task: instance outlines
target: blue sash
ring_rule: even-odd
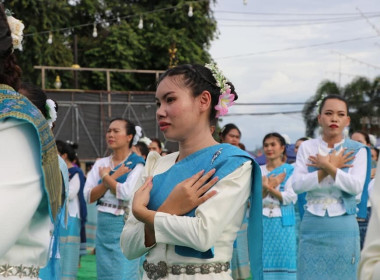
[[[248,237],[251,271],[254,279],[262,279],[262,203],[261,172],[259,167],[249,154],[229,144],[219,144],[198,151],[192,154],[175,164],[165,172],[157,175],[153,177],[153,186],[150,195],[150,200],[147,208],[156,211],[166,199],[176,185],[186,179],[192,176],[201,170],[205,170],[206,173],[215,167],[216,171],[213,177],[217,176],[221,180],[226,176],[234,171],[248,160],[252,160],[252,178],[250,202],[250,217],[248,229]],[[182,256],[205,259],[214,258],[213,247],[205,252],[200,252],[192,248],[181,246],[175,246],[175,252]],[[192,209],[186,216],[194,217],[196,209]]]
[[[292,203],[288,205],[285,205],[281,203],[282,223],[283,226],[291,226],[295,225],[295,217],[294,204]],[[286,173],[286,175],[284,179],[280,185],[280,192],[284,192],[285,188],[285,185],[287,181],[292,174],[294,170],[293,166],[287,163],[284,163],[284,164],[276,168],[269,173],[268,173],[267,177],[271,176],[272,175],[278,175],[284,172]]]
[[[365,148],[367,153],[367,161],[366,176],[361,197],[360,203],[356,205],[355,195],[352,195],[346,192],[342,191],[342,198],[347,214],[357,214],[357,217],[362,218],[367,218],[368,186],[370,180],[371,164],[371,155],[369,147],[362,144],[358,142],[349,139],[345,139],[344,143],[336,147],[332,150],[339,150],[342,146],[342,148],[346,148],[345,154],[353,150],[353,155],[356,155],[361,148]],[[313,172],[319,170],[316,168],[308,165],[308,171]],[[348,172],[349,168],[341,168],[341,171]],[[352,164],[353,160],[351,160],[346,164]],[[360,210],[356,213],[356,207]]]
[[[78,194],[80,209],[80,215],[81,223],[81,227],[84,226],[87,220],[87,208],[86,203],[84,197],[83,191],[86,179],[84,174],[82,170],[78,167],[74,166],[70,168],[69,169],[69,180],[71,180],[73,178],[75,174],[78,174],[80,181],[80,188]]]
[[[110,171],[109,175],[110,175],[114,174],[116,170],[122,166],[123,164],[130,169],[133,170],[137,164],[141,163],[141,164],[145,165],[145,160],[141,157],[134,153],[130,153],[132,154],[123,162],[118,165],[112,170]],[[128,172],[118,177],[116,180],[119,183],[124,183],[127,179],[128,176],[130,172]],[[102,183],[101,182],[101,180],[99,180],[98,184]]]

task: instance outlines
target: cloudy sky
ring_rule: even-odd
[[[323,0],[318,1],[306,0],[246,0],[246,6],[243,0],[218,0],[214,7],[214,15],[218,22],[219,36],[212,44],[210,51],[213,58],[228,78],[234,84],[239,96],[239,103],[304,102],[314,94],[320,82],[327,79],[339,83],[343,86],[357,76],[364,76],[372,79],[380,73],[380,1]],[[222,125],[231,122],[235,123],[242,131],[242,141],[249,151],[261,146],[262,138],[268,133],[274,131],[287,134],[293,142],[304,135],[305,127],[301,113],[267,115],[265,113],[278,112],[301,111],[304,105],[234,105],[230,111],[230,115],[223,118]],[[251,114],[264,113],[264,115],[247,115]]]

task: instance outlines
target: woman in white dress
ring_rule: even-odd
[[[129,259],[137,258],[147,253],[144,265],[144,279],[232,279],[229,267],[235,238],[243,220],[248,198],[251,193],[251,217],[256,221],[250,224],[251,237],[255,240],[255,247],[251,247],[251,254],[252,273],[256,280],[262,278],[262,265],[261,261],[262,249],[261,190],[261,176],[258,165],[243,151],[229,144],[220,144],[213,139],[210,129],[210,123],[214,118],[224,114],[237,96],[231,83],[227,83],[226,79],[214,65],[201,66],[188,64],[169,69],[160,79],[156,93],[157,107],[156,115],[160,128],[167,140],[179,142],[179,151],[162,157],[155,153],[149,154],[143,175],[138,186],[142,185],[134,195],[132,210],[133,214],[128,220],[122,234],[121,241],[122,250]],[[256,180],[252,186],[253,174]]]
[[[347,101],[339,95],[329,95],[322,100],[319,110],[318,121],[322,129],[321,137],[303,142],[298,151],[293,178],[293,188],[296,193],[307,192],[306,199],[307,200],[305,213],[301,223],[297,275],[297,279],[303,280],[324,279],[338,280],[345,279],[356,280],[357,266],[360,258],[359,235],[359,229],[356,221],[357,203],[355,196],[363,192],[362,199],[368,190],[362,188],[370,174],[370,163],[366,148],[360,143],[344,138],[342,130],[350,124]],[[364,201],[365,209],[368,202]]]
[[[84,189],[84,197],[88,203],[92,203],[97,202],[97,208],[96,251],[97,279],[118,280],[132,280],[139,279],[139,260],[129,261],[124,257],[120,249],[120,236],[127,216],[129,211],[129,204],[132,194],[133,189],[140,174],[143,169],[144,159],[132,152],[132,142],[137,143],[139,136],[136,136],[136,129],[133,123],[126,119],[116,118],[111,121],[106,135],[107,145],[112,151],[112,155],[97,160],[88,175]]]

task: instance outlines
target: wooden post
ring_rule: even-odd
[[[110,102],[111,104],[111,88],[110,75],[110,71],[106,71],[107,85],[107,93],[108,109],[108,116],[109,120],[110,120],[112,116],[111,106]]]
[[[42,90],[45,90],[45,69],[43,66],[41,69],[41,76]]]

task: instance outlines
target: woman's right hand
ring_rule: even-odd
[[[164,202],[159,208],[158,211],[163,212],[174,215],[183,215],[187,213],[198,206],[206,201],[210,198],[217,194],[217,190],[213,190],[207,193],[206,192],[218,181],[218,177],[215,177],[206,183],[207,180],[215,173],[215,169],[213,169],[205,174],[203,170],[176,185]]]

